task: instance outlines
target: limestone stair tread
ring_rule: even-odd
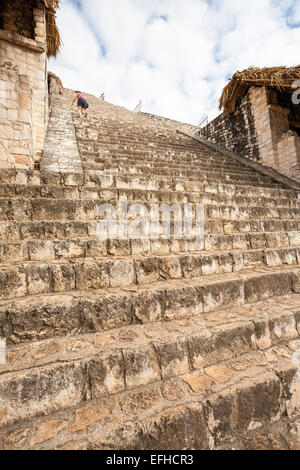
[[[57,185],[65,186],[70,189],[78,186],[97,187],[108,189],[113,187],[122,188],[128,188],[130,184],[133,185],[132,189],[146,189],[151,190],[156,189],[173,190],[177,187],[187,187],[186,191],[191,191],[191,188],[198,188],[197,190],[193,189],[192,191],[203,191],[212,194],[220,193],[246,195],[252,195],[257,196],[257,187],[252,185],[247,185],[230,184],[218,181],[214,183],[206,183],[188,180],[179,177],[174,180],[169,178],[157,177],[153,180],[139,174],[135,176],[129,175],[122,176],[106,175],[98,171],[89,170],[83,175],[79,173],[73,173],[45,172],[41,173],[22,170],[1,170],[0,177],[1,184],[17,184],[31,186],[46,185],[50,186]],[[299,199],[299,193],[290,189],[280,189],[276,187],[263,187],[259,187],[261,197],[289,197]],[[139,186],[134,186],[139,182]]]
[[[275,268],[258,268],[238,273],[233,273],[205,276],[198,278],[157,281],[147,285],[135,285],[124,287],[99,287],[99,281],[90,278],[83,268],[80,272],[82,276],[76,290],[70,291],[70,282],[61,283],[60,292],[46,292],[34,283],[26,294],[22,290],[23,298],[17,293],[10,299],[1,299],[0,304],[0,336],[7,339],[9,345],[66,335],[79,331],[83,333],[99,332],[140,323],[175,320],[198,316],[223,309],[241,307],[245,304],[255,304],[279,295],[288,295],[299,292],[300,267],[296,266],[282,266]],[[81,284],[83,291],[77,288]]]
[[[30,422],[26,421],[13,422],[19,419],[20,412],[18,407],[8,404],[2,415],[2,421],[8,420],[8,425],[1,430],[3,448],[10,446],[18,436],[23,438],[21,447],[55,448],[79,445],[97,449],[175,449],[202,449],[215,448],[224,440],[276,420],[288,413],[292,414],[295,406],[290,396],[297,376],[297,367],[294,360],[296,341],[288,341],[262,351],[258,350],[244,353],[237,358],[222,360],[215,364],[195,371],[189,370],[180,374],[169,376],[145,385],[135,383],[133,388],[119,391],[112,395],[97,393],[97,375],[92,376],[88,390],[70,393],[68,403],[64,402],[62,410],[62,398],[55,393],[55,385],[50,383],[57,380],[50,367],[45,372],[45,376],[39,373],[38,377],[44,381],[43,390],[47,391],[48,403],[46,408],[41,396],[29,380],[22,397],[22,386],[14,392],[15,399],[20,395],[25,402],[23,406],[27,408],[28,418],[34,413]],[[65,383],[73,379],[78,384],[78,377],[64,377]],[[64,375],[64,365],[60,365],[60,373]],[[191,430],[180,429],[183,424]],[[183,431],[184,443],[180,431]]]
[[[122,196],[131,201],[137,200],[154,203],[174,203],[178,202],[197,203],[201,203],[214,205],[248,206],[265,207],[300,208],[300,199],[284,197],[278,198],[267,196],[263,198],[258,196],[237,194],[230,195],[225,193],[213,193],[201,191],[200,188],[192,191],[188,191],[184,188],[178,187],[172,190],[168,189],[153,189],[151,192],[143,188],[136,189],[132,188],[101,188],[94,186],[73,188],[60,186],[37,186],[15,185],[2,185],[0,188],[0,196],[1,200],[34,199],[58,199],[73,200],[106,199],[110,196],[111,199],[117,199]]]
[[[133,254],[130,243],[116,240],[114,245],[110,239],[109,245],[96,238],[81,238],[76,239],[37,241],[14,243],[0,243],[0,269],[2,276],[9,267],[17,267],[22,271],[26,271],[27,267],[45,267],[45,263],[51,267],[69,264],[75,267],[80,261],[103,263],[104,270],[106,261],[112,270],[114,265],[120,262],[145,263],[145,271],[148,263],[154,263],[149,272],[157,270],[161,279],[178,278],[184,277],[188,278],[203,275],[231,272],[240,272],[244,269],[264,266],[291,265],[300,264],[300,242],[296,245],[291,244],[275,248],[265,248],[265,246],[243,249],[204,250],[182,251],[181,250],[170,252],[169,245],[165,245],[160,242],[155,251],[155,242],[152,246],[152,253],[148,252],[151,247],[146,246],[144,252]]]

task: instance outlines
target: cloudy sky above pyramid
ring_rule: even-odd
[[[253,65],[261,67],[280,65],[290,66],[299,64],[300,13],[300,0],[182,0],[63,0],[57,17],[64,47],[56,60],[50,59],[49,69],[60,76],[65,87],[80,89],[98,96],[103,92],[109,102],[133,109],[141,98],[143,102],[141,110],[197,125],[207,114],[210,119],[218,115],[218,100],[224,86],[233,73]]]

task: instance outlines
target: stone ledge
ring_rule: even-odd
[[[229,150],[200,136],[191,134],[177,129],[177,133],[185,135],[227,156],[257,171],[266,176],[268,176],[278,183],[282,184],[286,187],[298,191],[300,190],[300,183],[297,181],[279,172],[273,168],[265,166],[246,157],[241,156],[232,151]]]
[[[0,40],[3,40],[26,48],[34,51],[42,53],[45,52],[45,48],[43,44],[32,39],[27,38],[17,33],[7,31],[0,29]]]

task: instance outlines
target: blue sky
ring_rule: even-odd
[[[58,24],[62,37],[63,47],[56,60],[50,59],[49,69],[60,76],[65,87],[82,90],[99,96],[104,91],[107,101],[133,109],[141,98],[144,111],[191,123],[196,125],[207,114],[211,120],[218,114],[218,100],[225,85],[234,72],[252,66],[299,65],[300,13],[300,0],[213,0],[63,0],[57,15]]]

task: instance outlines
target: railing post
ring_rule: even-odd
[[[140,113],[141,111],[142,100],[139,100],[139,102],[137,106],[135,107],[133,111],[137,113]]]

